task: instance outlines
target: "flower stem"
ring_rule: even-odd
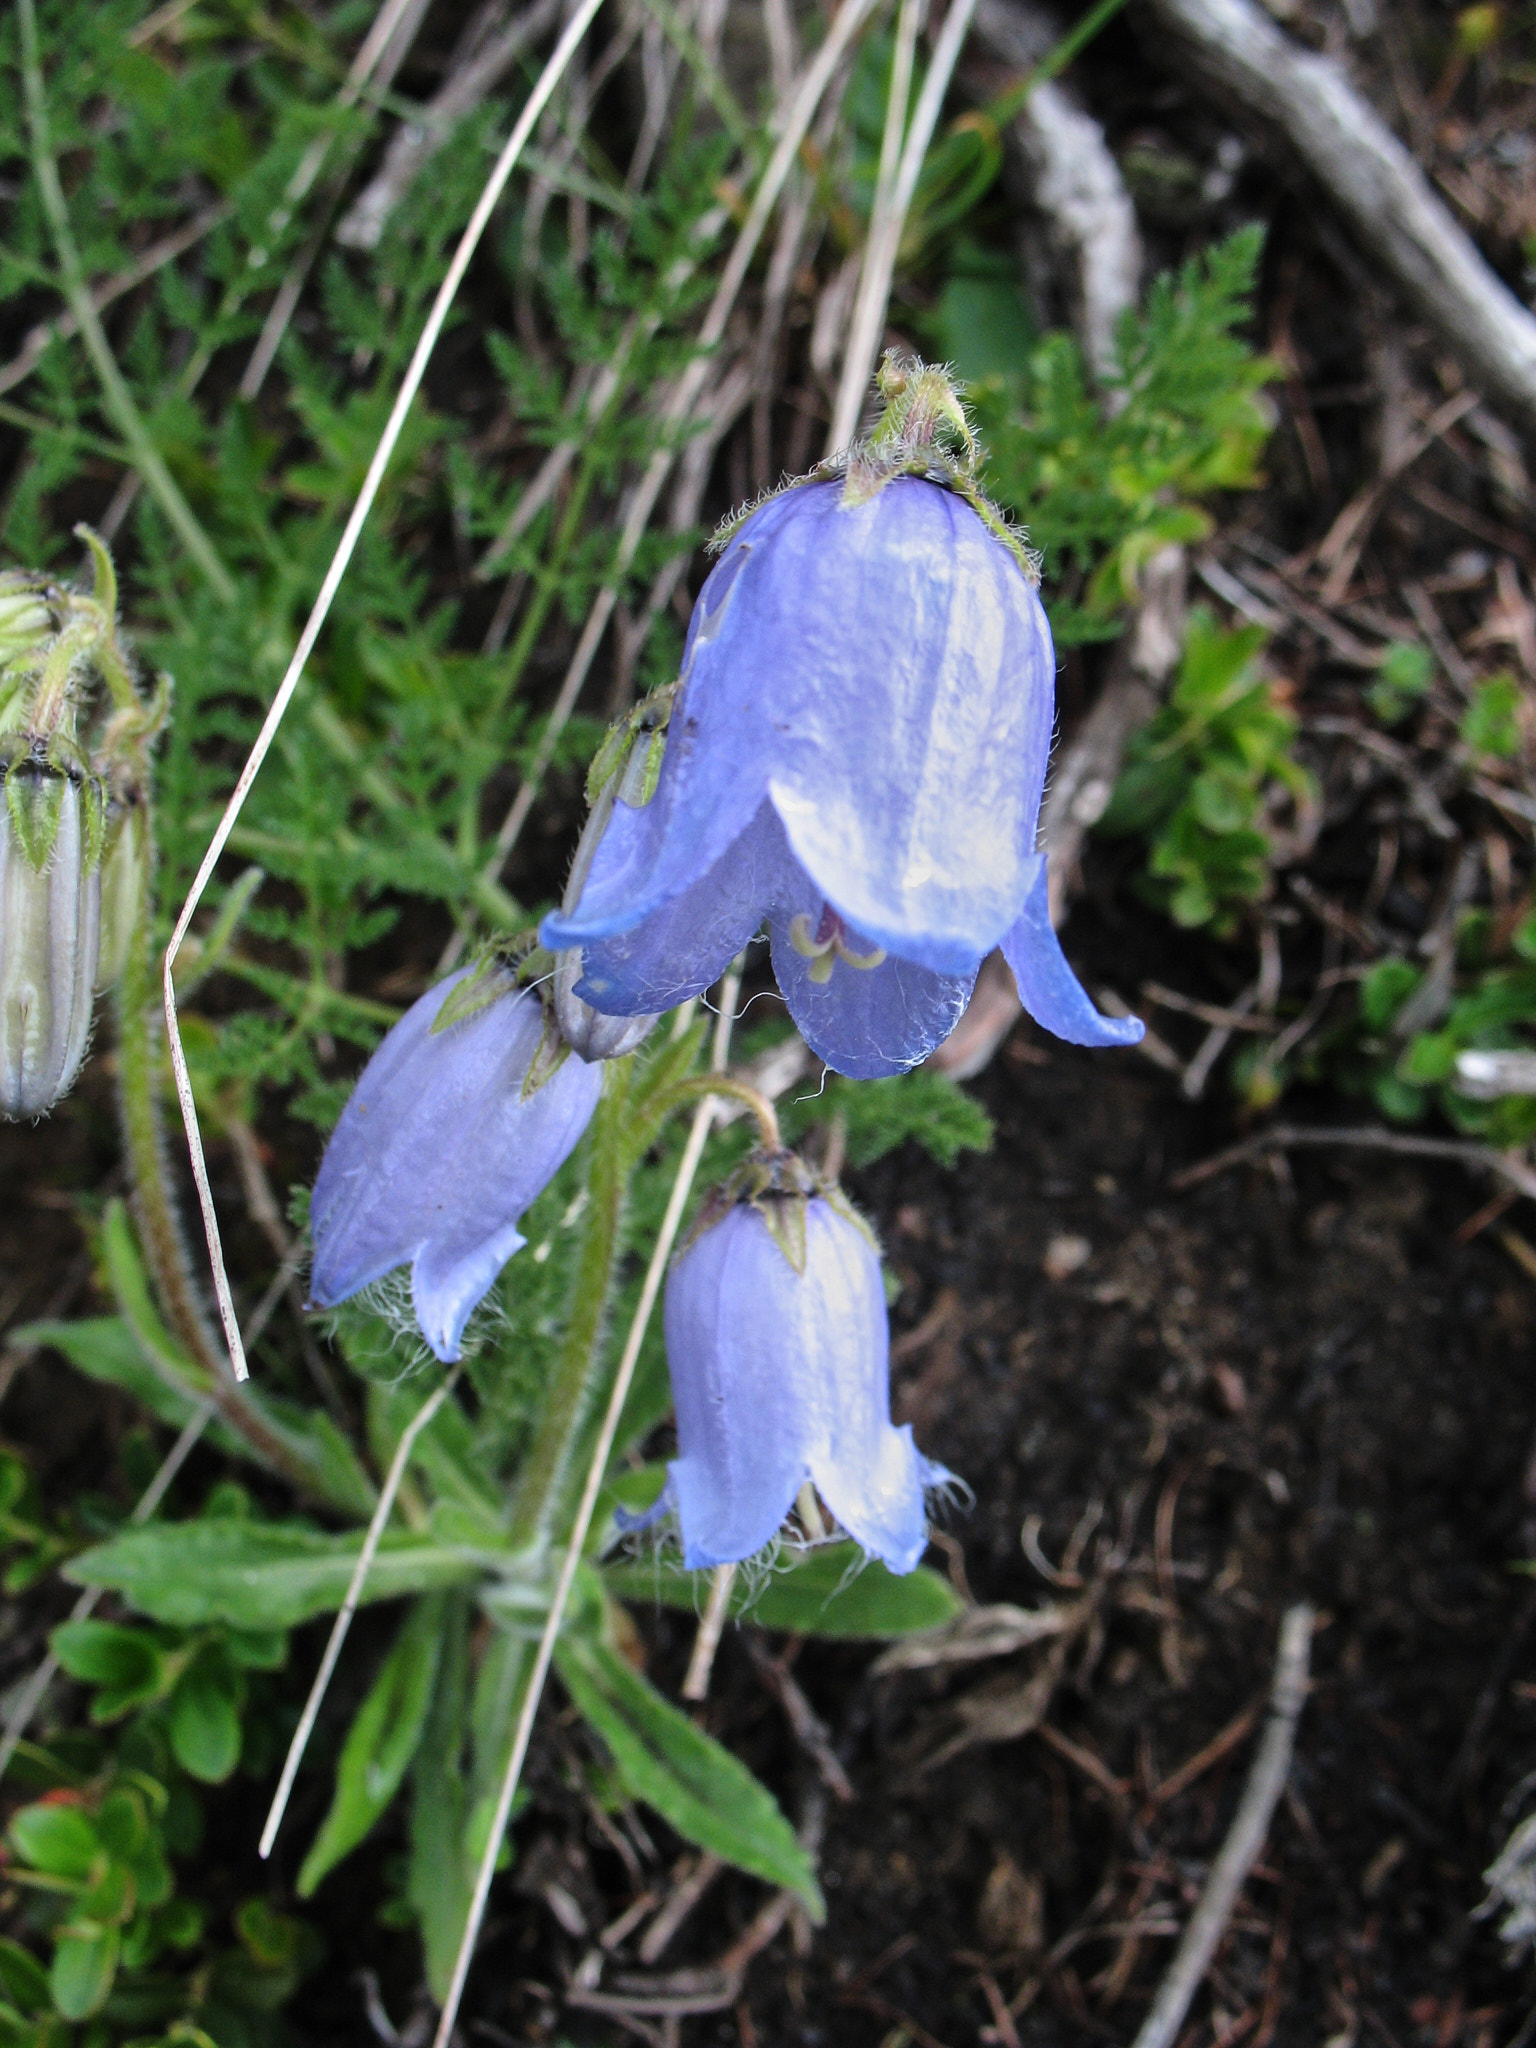
[[[749,1083],[734,1077],[712,1073],[687,1077],[672,1086],[662,1101],[663,1114],[668,1114],[685,1103],[706,1097],[729,1098],[742,1104],[757,1120],[763,1148],[771,1154],[784,1150],[775,1108],[769,1098]]]
[[[633,1161],[625,1130],[634,1062],[625,1058],[607,1062],[604,1090],[591,1129],[591,1158],[583,1232],[568,1322],[554,1370],[546,1386],[533,1441],[520,1466],[511,1515],[511,1538],[517,1546],[544,1548],[558,1536],[559,1505],[570,1491],[570,1466],[586,1434],[585,1424],[600,1374],[603,1335],[620,1253],[622,1219]]]
[[[154,833],[150,800],[145,786],[145,857],[133,927],[115,997],[118,1032],[118,1092],[120,1117],[132,1190],[131,1204],[139,1242],[154,1281],[161,1308],[174,1333],[206,1377],[205,1396],[215,1404],[221,1420],[248,1441],[258,1456],[307,1494],[316,1494],[315,1477],[231,1382],[227,1360],[197,1291],[172,1186],[158,1091],[157,991],[151,940]],[[140,786],[148,782],[147,763]]]

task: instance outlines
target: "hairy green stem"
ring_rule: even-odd
[[[559,1537],[560,1505],[569,1492],[573,1465],[602,1376],[603,1338],[622,1245],[622,1222],[633,1158],[628,1132],[632,1058],[623,1058],[607,1064],[604,1090],[590,1130],[591,1157],[582,1237],[568,1322],[553,1372],[545,1390],[533,1441],[520,1467],[512,1505],[511,1532],[514,1545],[545,1548]]]
[[[233,580],[173,478],[140,413],[113,354],[81,264],[52,147],[36,23],[35,0],[18,0],[23,77],[33,169],[54,242],[65,297],[100,381],[106,408],[126,443],[133,460],[177,534],[220,598],[230,603],[236,594]]]
[[[668,1117],[677,1109],[707,1097],[728,1098],[739,1103],[756,1118],[763,1148],[770,1153],[780,1152],[783,1148],[777,1114],[769,1097],[747,1082],[717,1072],[686,1077],[670,1086],[655,1105],[655,1114]]]
[[[132,1189],[131,1204],[140,1244],[154,1281],[160,1305],[175,1335],[207,1377],[206,1394],[216,1405],[221,1420],[245,1439],[262,1459],[308,1495],[316,1492],[315,1477],[231,1382],[225,1354],[199,1295],[177,1210],[165,1142],[158,1083],[158,981],[151,942],[151,917],[154,837],[146,793],[145,839],[146,851],[133,930],[115,997],[118,1032],[118,1092],[120,1117]]]

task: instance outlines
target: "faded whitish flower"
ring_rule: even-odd
[[[34,1118],[46,1112],[73,1083],[89,1042],[100,933],[100,859],[103,823],[103,791],[96,779],[56,768],[46,761],[25,757],[0,766],[0,1007],[0,1114],[11,1119]]]
[[[368,1063],[329,1142],[313,1192],[311,1299],[322,1308],[337,1305],[399,1266],[410,1265],[413,1306],[422,1335],[440,1360],[457,1360],[468,1317],[523,1242],[518,1219],[568,1158],[594,1112],[602,1086],[602,1070],[561,1047],[554,1048],[540,999],[499,976],[455,1004],[466,1012],[434,1032],[440,1011],[469,977],[464,971],[436,985],[393,1027]]]
[[[872,483],[862,470],[860,486],[814,481],[771,499],[737,529],[696,603],[655,797],[641,804],[621,790],[575,905],[545,920],[544,943],[583,951],[579,995],[599,1010],[625,1016],[661,1011],[707,988],[766,919],[776,978],[801,1034],[831,1067],[858,1078],[895,1074],[918,1063],[959,1021],[982,957],[1001,944],[1031,1015],[1062,1038],[1097,1047],[1137,1042],[1141,1024],[1099,1016],[1065,961],[1047,915],[1045,862],[1035,842],[1054,717],[1054,655],[1046,618],[1026,567],[964,494],[926,476],[902,472]]]
[[[889,1411],[889,1329],[879,1256],[868,1231],[835,1190],[821,1189],[792,1157],[781,1155],[748,1167],[746,1186],[725,1189],[706,1209],[701,1227],[671,1269],[665,1299],[665,1338],[677,1419],[679,1455],[671,1464],[664,1505],[675,1510],[689,1569],[742,1561],[769,1544],[807,1480],[849,1535],[896,1574],[914,1570],[926,1545],[924,1490],[951,1477],[916,1451],[910,1426],[893,1427]]]

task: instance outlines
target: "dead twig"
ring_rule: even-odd
[[[1407,1156],[1445,1159],[1499,1175],[1520,1194],[1536,1200],[1536,1170],[1518,1154],[1475,1143],[1393,1132],[1375,1127],[1296,1126],[1281,1123],[1174,1175],[1167,1184],[1172,1192],[1182,1192],[1233,1167],[1255,1161],[1271,1151],[1332,1146],[1385,1151]]]
[[[831,1734],[784,1662],[769,1655],[752,1635],[744,1638],[749,1655],[760,1679],[780,1704],[796,1738],[813,1763],[825,1787],[843,1804],[852,1804],[856,1794],[833,1744]]]
[[[1133,2048],[1171,2048],[1225,1931],[1240,1889],[1265,1843],[1274,1809],[1289,1773],[1298,1722],[1307,1689],[1314,1616],[1311,1607],[1303,1601],[1291,1607],[1283,1617],[1268,1720],[1240,1805],[1197,1907],[1171,1962]]]
[[[1151,0],[1153,14],[1191,45],[1202,68],[1246,108],[1277,125],[1354,232],[1476,381],[1529,420],[1536,418],[1536,319],[1492,271],[1432,189],[1412,157],[1372,107],[1356,92],[1336,60],[1307,50],[1277,29],[1251,0]]]

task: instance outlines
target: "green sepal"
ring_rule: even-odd
[[[720,526],[709,543],[711,552],[721,552],[744,524],[768,501],[811,483],[842,481],[842,503],[849,508],[869,503],[896,478],[917,477],[960,495],[1014,559],[1031,586],[1040,583],[1040,560],[1004,511],[983,489],[981,473],[985,455],[954,381],[945,367],[928,365],[901,350],[887,350],[875,378],[885,410],[871,434],[844,453],[830,456],[803,477],[791,478],[732,513]]]
[[[572,1050],[560,1031],[554,1015],[546,1009],[544,1015],[541,1039],[524,1077],[519,1098],[526,1102],[557,1073],[570,1055]]]
[[[9,772],[5,777],[5,794],[8,813],[22,854],[35,874],[44,873],[54,848],[61,818],[66,778],[50,769],[27,767]]]
[[[429,1036],[437,1036],[485,1011],[515,988],[515,978],[510,971],[504,947],[497,941],[482,948],[442,1004],[430,1028]]]
[[[631,807],[644,808],[654,794],[659,777],[677,684],[671,683],[655,690],[610,727],[598,748],[589,767],[584,790],[590,807],[595,807],[609,787],[619,780],[618,796]]]

